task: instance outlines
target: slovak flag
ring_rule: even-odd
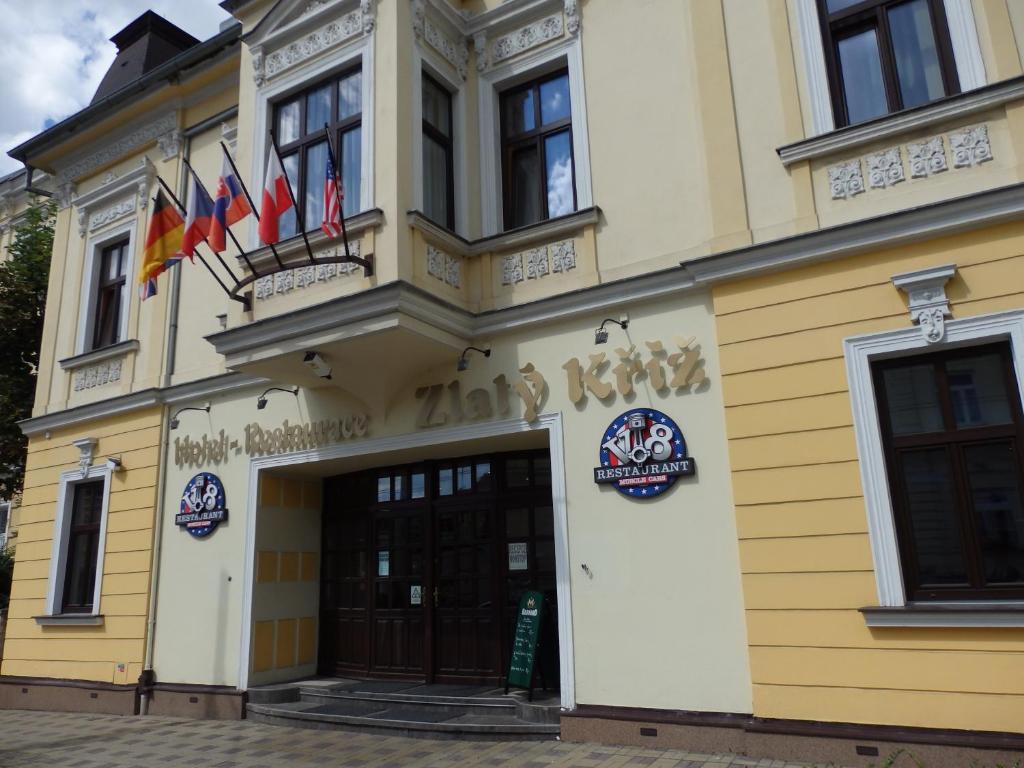
[[[269,159],[262,196],[258,233],[261,241],[267,245],[279,242],[279,217],[292,207],[292,203],[288,187],[288,180],[277,152],[273,151]]]
[[[239,181],[234,174],[227,155],[223,157],[222,170],[215,195],[213,215],[208,240],[208,244],[214,252],[220,253],[226,250],[226,232],[229,227],[251,213],[251,207],[242,191]]]
[[[182,254],[193,260],[196,246],[205,240],[210,233],[211,223],[214,211],[214,203],[196,175],[192,172],[191,176],[192,182],[187,206],[184,235],[181,250]]]
[[[323,201],[323,217],[321,225],[322,231],[329,237],[337,237],[342,233],[341,216],[341,201],[343,197],[343,191],[339,187],[330,157],[327,157]]]

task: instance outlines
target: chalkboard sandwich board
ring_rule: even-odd
[[[522,596],[519,603],[505,690],[506,694],[511,686],[527,689],[532,702],[533,677],[542,617],[543,594],[535,591],[525,591]]]

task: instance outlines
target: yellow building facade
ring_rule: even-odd
[[[93,105],[11,152],[54,180],[60,207],[37,396],[9,626],[0,675],[0,704],[367,725],[338,684],[503,686],[522,598],[546,605],[536,659],[553,717],[536,734],[868,765],[902,746],[931,762],[1010,759],[1022,749],[1018,564],[1023,528],[1016,465],[997,462],[992,445],[1016,451],[1020,406],[1024,10],[1005,0],[731,0],[629,4],[598,0],[324,0],[225,0],[237,22],[203,43],[148,15],[115,36],[121,62],[156,38],[179,51],[153,69],[106,81]],[[141,302],[135,277],[159,181],[189,206],[192,168],[213,195],[227,155],[258,206],[269,160],[278,150],[296,197],[274,248],[261,243],[254,216],[238,222],[223,258],[206,249],[157,278],[157,295]],[[327,136],[340,153],[346,236],[321,232]],[[96,576],[75,577],[79,541]],[[473,735],[475,726],[449,723],[435,729]],[[118,315],[101,310],[118,284]],[[532,712],[515,709],[513,733]]]

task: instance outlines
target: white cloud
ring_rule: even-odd
[[[5,155],[8,150],[88,105],[99,83],[117,52],[109,38],[146,10],[153,10],[201,40],[216,34],[220,23],[228,17],[215,0],[47,0],[0,0],[0,17],[3,21],[3,44],[0,48],[0,106],[0,175],[16,170],[21,164]]]

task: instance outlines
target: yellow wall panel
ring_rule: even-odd
[[[1024,302],[1020,293],[1015,293],[1001,296],[974,300],[969,302],[964,302],[953,306],[954,318],[983,314],[1019,310]]]
[[[34,479],[26,476],[25,489],[23,495],[23,502],[26,506],[47,504],[51,505],[55,505],[58,497],[58,484],[38,485],[29,483]]]
[[[151,530],[154,522],[155,510],[151,508],[142,508],[140,509],[120,511],[108,514],[107,527],[108,534],[124,531],[136,531]]]
[[[21,525],[38,522],[48,522],[53,523],[55,516],[56,505],[52,503],[45,504],[27,505],[23,504],[18,510],[18,515]]]
[[[104,593],[101,607],[105,616],[146,616],[148,607],[148,594],[131,594],[117,595]]]
[[[1024,697],[993,694],[967,694],[951,695],[946,692],[885,690],[881,689],[850,689],[797,686],[773,686],[754,684],[754,712],[761,717],[767,717],[956,729],[1020,732],[1020,712],[1024,710]]]
[[[52,542],[53,532],[53,521],[31,522],[23,520],[18,527],[18,537],[13,543],[18,546],[34,542]]]
[[[105,574],[150,572],[151,554],[149,550],[118,552],[109,552],[104,555],[103,569]]]
[[[30,465],[27,471],[31,476],[33,485],[57,484],[62,473],[75,468],[78,449],[74,449],[75,456],[69,461],[64,461],[49,465],[43,464],[39,458],[36,465]],[[145,469],[155,468],[158,462],[159,452],[155,445],[117,454],[125,468],[125,474],[139,472]],[[106,457],[96,454],[95,460],[97,464]],[[60,458],[56,456],[51,458]]]
[[[257,583],[267,583],[276,582],[278,575],[278,553],[273,551],[261,551],[257,553]]]
[[[138,468],[128,468],[120,472],[111,473],[111,493],[156,486],[158,471],[156,465]],[[153,451],[154,457],[157,452]]]
[[[857,572],[743,574],[742,579],[746,608],[751,609],[855,609],[877,603],[876,584],[873,571],[855,571]],[[758,638],[750,636],[749,641],[756,644]]]
[[[726,425],[729,439],[830,428],[852,425],[852,415],[848,392],[767,403],[726,408]]]
[[[262,471],[260,485],[260,506],[280,506],[281,502],[281,491],[282,485],[281,478]]]
[[[93,641],[100,637],[107,639],[142,640],[145,632],[145,619],[141,617],[122,617],[105,615],[103,625],[96,627],[84,627],[64,626],[46,627],[43,631],[45,639],[85,639]],[[18,619],[10,622],[7,627],[6,637],[37,641],[40,637],[39,627],[33,619]]]
[[[855,437],[851,426],[805,432],[732,439],[729,444],[730,464],[734,471],[764,468],[856,461],[857,457]]]
[[[52,540],[48,539],[40,541],[30,541],[16,544],[16,556],[15,577],[17,577],[17,563],[35,560],[49,560],[52,552]]]
[[[867,533],[867,522],[863,499],[853,498],[820,500],[739,506],[736,510],[739,539],[771,538],[785,536],[808,536],[844,533]]]
[[[16,659],[5,658],[0,666],[0,674],[25,677],[42,677],[73,680],[82,680],[108,682],[114,682],[115,661],[88,661]]]
[[[5,643],[4,650],[5,658],[32,660],[121,661],[142,661],[144,649],[143,643],[138,640],[110,639],[105,637],[89,638],[75,638],[53,637],[46,634],[30,639],[13,638]]]
[[[110,574],[104,575],[102,585],[102,595],[135,594],[148,594],[149,580],[149,573],[132,573],[130,574]]]
[[[45,598],[20,598],[11,600],[8,607],[8,619],[31,618],[45,613]]]
[[[298,627],[298,665],[312,664],[316,662],[316,638],[317,620],[313,617],[307,617],[299,620]]]
[[[155,503],[156,490],[154,486],[138,489],[119,491],[111,490],[108,511],[122,511],[135,510],[148,507],[152,508]]]
[[[152,530],[142,530],[115,532],[107,532],[106,552],[132,552],[144,550],[148,551],[153,542]]]
[[[827,360],[809,362],[775,368],[724,375],[722,382],[725,406],[729,406],[785,400],[847,391],[848,386],[844,362],[841,358],[835,357]]]
[[[261,621],[254,624],[253,672],[266,672],[274,667],[274,621]]]
[[[282,506],[288,509],[300,509],[303,505],[303,481],[295,478],[284,478],[282,482]]]
[[[733,477],[735,504],[772,503],[816,499],[843,498],[860,495],[861,488],[858,462],[851,461],[832,464],[820,464],[734,472]]]
[[[300,580],[304,582],[313,582],[317,581],[319,577],[318,567],[318,556],[316,552],[302,552],[301,557]]]
[[[766,539],[748,539],[740,542],[741,565],[744,573],[779,573],[848,571],[869,570],[873,567],[868,534],[843,534],[828,536],[812,536]]]
[[[22,578],[12,582],[10,595],[11,599],[45,599],[47,594],[49,579],[45,578],[28,579]]]
[[[17,549],[15,552],[16,557],[14,573],[15,574],[14,583],[23,579],[28,580],[44,579],[48,578],[49,570],[49,558],[42,560],[36,560],[30,561],[17,559]]]
[[[858,610],[747,610],[747,623],[749,635],[758,639],[758,644],[764,646],[816,647],[825,648],[881,648],[896,649],[1024,652],[1024,635],[1019,630],[1007,629],[938,627],[898,627],[872,628],[867,626],[863,616]]]
[[[296,636],[298,623],[296,619],[283,619],[277,621],[275,663],[275,668],[288,668],[296,665]]]
[[[293,582],[299,580],[299,561],[300,553],[296,552],[282,552],[280,555],[280,565],[279,580],[282,582]]]
[[[1011,258],[978,264],[959,266],[957,275],[946,285],[946,295],[954,305],[967,301],[1006,295],[1024,293],[1024,257],[1018,255]]]

